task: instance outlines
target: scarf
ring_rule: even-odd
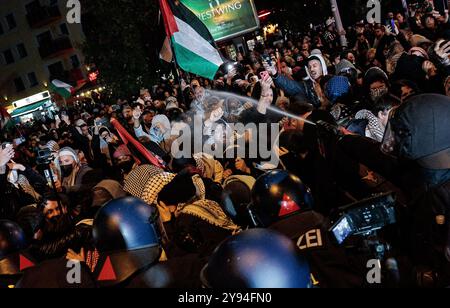
[[[181,214],[185,214],[194,216],[211,224],[217,227],[230,231],[234,234],[241,232],[241,228],[235,224],[233,222],[223,211],[219,204],[213,201],[209,200],[199,200],[187,205],[180,205],[177,210],[176,216],[179,216]]]

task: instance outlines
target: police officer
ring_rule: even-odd
[[[277,232],[264,229],[253,229],[245,231],[226,240],[217,248],[202,271],[201,276],[202,282],[205,287],[225,289],[226,288],[240,289],[247,288],[308,288],[312,286],[310,275],[309,265],[304,257],[299,256],[294,246],[290,240]]]
[[[6,220],[0,220],[0,288],[13,287],[21,276],[20,269],[20,259],[19,252],[27,248],[28,245],[25,234],[21,228],[14,222]]]
[[[94,221],[93,232],[95,245],[99,252],[100,257],[94,273],[100,287],[155,288],[178,287],[183,288],[200,287],[200,272],[205,262],[195,255],[160,262],[162,252],[161,243],[164,237],[164,233],[159,218],[157,209],[148,205],[143,201],[132,197],[127,197],[120,199],[113,200],[101,208]]]
[[[334,244],[328,232],[330,225],[326,218],[313,210],[313,199],[309,190],[298,177],[286,171],[275,170],[264,175],[257,180],[252,192],[252,203],[249,207],[251,218],[255,227],[268,228],[279,232],[292,239],[302,255],[307,256],[314,277],[321,287],[361,287],[365,274],[358,273],[354,270],[355,266],[351,264],[346,255],[344,249]]]
[[[445,247],[448,243],[448,234],[450,202],[450,129],[449,121],[450,115],[450,97],[434,94],[424,94],[411,98],[399,107],[391,111],[383,142],[379,143],[360,136],[344,136],[339,143],[339,147],[350,156],[386,178],[401,189],[407,199],[407,208],[402,213],[402,221],[406,223],[402,227],[403,234],[402,241],[405,245],[406,252],[413,258],[413,262],[418,266],[424,266],[429,268],[431,272],[438,272],[439,276],[419,272],[420,284],[424,283],[423,277],[440,277],[437,281],[428,281],[434,285],[438,282],[444,286],[450,284],[450,272],[449,263],[444,254]]]

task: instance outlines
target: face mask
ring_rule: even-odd
[[[154,142],[159,144],[160,143],[163,141],[164,141],[164,136],[161,130],[157,127],[153,127],[150,134],[151,136],[151,140]]]
[[[118,166],[122,171],[123,172],[128,174],[132,170],[134,165],[134,161],[132,160],[128,161],[125,161],[118,164]]]
[[[65,166],[60,166],[61,170],[61,173],[64,178],[70,176],[73,171],[73,165],[63,165]]]
[[[388,89],[386,87],[382,87],[384,88],[374,89],[370,91],[371,100],[374,102],[378,99],[382,97],[384,95],[388,93]]]

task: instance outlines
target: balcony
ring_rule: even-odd
[[[33,10],[27,14],[27,20],[31,28],[39,28],[50,24],[60,20],[62,17],[62,15],[58,7],[59,6],[42,6],[31,9]]]
[[[69,37],[62,37],[42,43],[41,44],[39,48],[39,52],[42,59],[49,59],[61,56],[62,55],[73,51],[73,47]]]

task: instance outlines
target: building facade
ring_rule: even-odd
[[[0,103],[7,107],[16,101],[29,97],[47,90],[51,80],[56,79],[69,83],[75,87],[86,79],[87,72],[84,63],[84,57],[81,50],[84,39],[81,24],[67,22],[67,15],[71,8],[67,8],[67,0],[1,0],[0,5]]]

